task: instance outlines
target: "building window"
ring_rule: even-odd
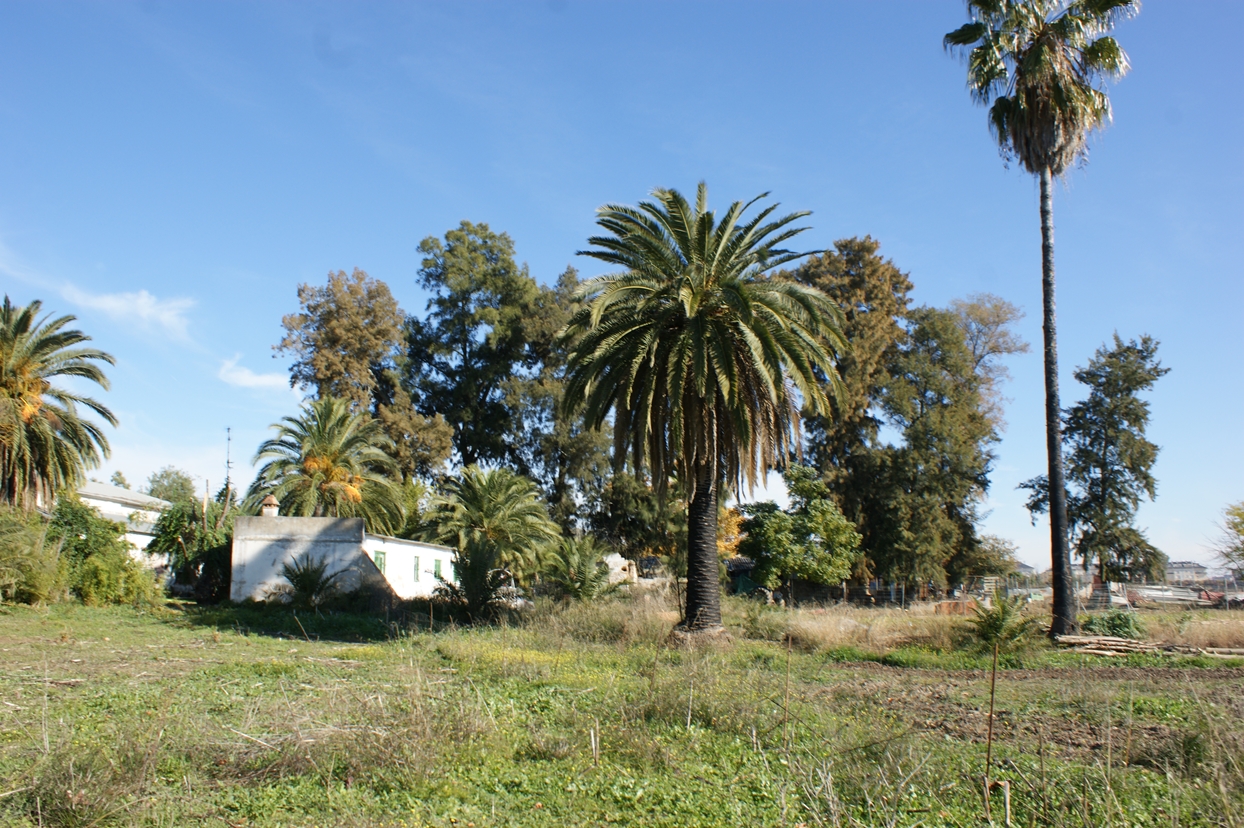
[[[418,556],[413,557],[413,575],[414,581],[418,582],[420,579],[420,560]]]
[[[442,562],[439,558],[434,560],[434,576],[438,579],[442,578]]]
[[[385,561],[386,553],[381,550],[376,550],[374,553],[374,562],[377,569],[383,574],[385,573]]]

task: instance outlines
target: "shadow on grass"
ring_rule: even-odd
[[[259,603],[203,605],[191,603],[169,604],[168,622],[195,628],[208,628],[220,631],[230,630],[245,635],[259,635],[293,640],[332,641],[347,643],[372,643],[418,632],[436,632],[457,627],[444,609],[426,601],[404,603],[380,612],[347,608],[322,608],[318,610],[296,610],[287,605]]]

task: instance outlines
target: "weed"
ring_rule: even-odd
[[[1131,639],[1143,639],[1146,633],[1145,626],[1135,611],[1124,609],[1113,609],[1104,612],[1091,614],[1082,619],[1081,626],[1084,631],[1095,635],[1110,636]]]

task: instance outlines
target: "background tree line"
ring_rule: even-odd
[[[360,270],[331,272],[323,286],[299,286],[300,311],[283,318],[286,335],[276,350],[294,357],[290,382],[316,399],[336,396],[377,423],[402,481],[437,485],[453,467],[503,466],[533,480],[553,519],[567,536],[588,532],[630,557],[674,552],[685,530],[685,514],[628,466],[615,475],[610,458],[610,423],[596,431],[562,409],[569,342],[557,336],[580,308],[578,272],[569,267],[546,287],[515,261],[512,239],[483,225],[465,222],[442,238],[424,238],[418,284],[431,294],[423,316],[402,311],[386,284]],[[830,499],[861,535],[848,576],[946,585],[1009,570],[1005,545],[983,542],[977,529],[1003,410],[1004,357],[1028,350],[1012,329],[1021,311],[995,295],[975,295],[945,308],[911,307],[909,276],[879,254],[879,242],[867,237],[839,240],[832,249],[771,277],[817,288],[842,311],[847,349],[837,364],[843,391],[831,400],[832,414],[806,417],[807,462],[819,475]]]

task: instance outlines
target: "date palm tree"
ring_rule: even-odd
[[[1046,402],[1046,433],[1050,490],[1051,550],[1054,593],[1052,635],[1064,634],[1075,628],[1065,482],[1061,452],[1060,409],[1057,366],[1052,180],[1087,155],[1087,134],[1109,122],[1112,110],[1103,84],[1128,72],[1128,58],[1115,39],[1107,34],[1119,20],[1137,13],[1140,0],[967,0],[970,22],[944,36],[944,46],[966,53],[969,89],[974,100],[989,107],[989,126],[1003,153],[1039,179],[1042,246],[1043,335]]]
[[[581,409],[589,427],[601,427],[612,412],[616,466],[620,469],[629,453],[634,470],[650,472],[654,486],[662,493],[672,476],[682,481],[688,497],[688,552],[686,601],[682,628],[688,632],[715,631],[721,624],[716,528],[720,487],[752,485],[799,448],[799,407],[828,416],[830,396],[840,391],[834,356],[845,348],[839,308],[817,289],[766,275],[769,270],[807,255],[780,247],[805,228],[790,226],[809,213],[799,212],[774,218],[775,203],[745,221],[744,213],[767,193],[749,202],[733,202],[720,218],[707,207],[707,187],[701,183],[693,206],[675,189],[659,189],[637,207],[608,205],[598,209],[597,222],[609,235],[591,236],[586,254],[620,269],[584,284],[580,295],[589,302],[572,319],[563,335],[575,343],[568,359],[565,405]]]
[[[286,417],[272,426],[278,435],[262,444],[252,462],[265,461],[247,495],[246,507],[253,512],[269,493],[278,499],[283,516],[362,517],[371,532],[390,533],[401,527],[404,519],[403,496],[396,478],[397,466],[389,453],[393,446],[379,424],[365,413],[352,411],[349,401],[329,396],[307,403],[298,417]]]
[[[7,295],[0,309],[0,501],[30,509],[41,503],[49,508],[60,490],[74,490],[89,469],[94,468],[109,454],[108,442],[99,425],[81,416],[79,406],[90,410],[115,427],[117,418],[100,402],[52,384],[57,378],[72,377],[90,381],[107,390],[110,385],[99,363],[115,364],[113,357],[103,351],[81,346],[91,339],[79,330],[66,328],[76,317],[38,318],[42,303],[37,300],[24,307],[13,305]]]
[[[537,571],[542,553],[559,535],[558,527],[550,518],[532,481],[505,468],[487,469],[472,464],[463,469],[460,476],[447,482],[444,493],[434,500],[426,522],[425,539],[453,547],[456,551],[454,566],[458,584],[443,584],[441,591],[463,601],[472,619],[480,619],[495,608],[504,588],[512,578],[522,584]]]

